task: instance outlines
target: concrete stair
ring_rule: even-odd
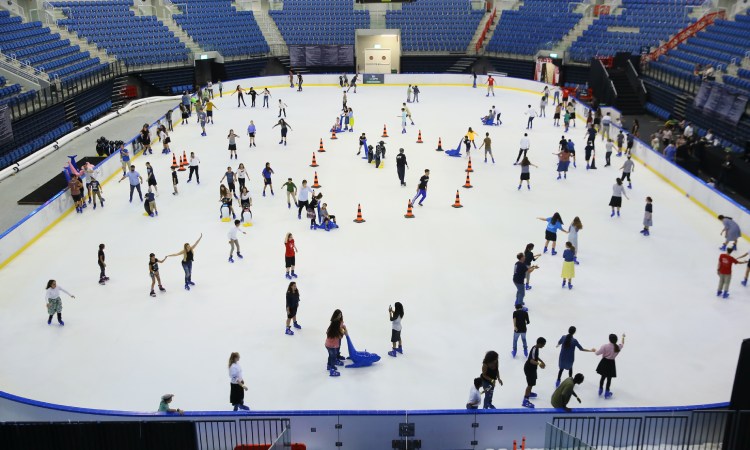
[[[205,53],[206,50],[204,49],[196,42],[175,22],[173,18],[162,5],[160,5],[164,13],[158,19],[182,42],[183,42],[191,53],[196,54]],[[131,6],[131,10],[135,11],[136,15],[153,15],[147,13],[142,9],[135,6]],[[181,14],[176,7],[172,9],[175,14]]]
[[[252,2],[251,9],[254,15],[256,21],[271,51],[271,55],[275,57],[289,56],[288,46],[274,21],[268,12],[269,10],[268,0],[264,1]],[[245,4],[234,2],[234,5],[237,10],[242,10]]]
[[[78,45],[82,51],[88,51],[92,57],[98,57],[102,63],[111,63],[117,60],[113,55],[109,55],[104,48],[99,48],[96,44],[90,43],[84,38],[80,37],[77,33],[68,31],[66,27],[62,27],[57,24],[57,20],[65,19],[67,18],[58,7],[50,11],[55,19],[54,23],[51,22],[44,25],[49,27],[52,33],[59,33],[62,39],[69,39],[72,45]]]
[[[568,50],[577,39],[582,36],[583,32],[589,28],[596,19],[595,17],[583,17],[569,33],[562,38],[554,47],[553,52],[560,54]]]
[[[474,54],[478,53],[476,45],[487,23],[492,15],[491,11],[490,13],[485,13],[482,19],[479,23],[474,35],[471,40],[467,48],[466,53],[469,54]],[[487,41],[487,37],[486,36],[482,46],[483,48]],[[490,32],[488,29],[488,36]]]

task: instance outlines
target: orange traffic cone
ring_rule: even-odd
[[[316,188],[315,189],[322,187],[323,186],[319,185],[317,173],[316,171],[314,177],[314,182],[312,186],[312,188]]]
[[[513,450],[517,450],[517,442],[515,439],[513,442]]]
[[[469,173],[467,171],[467,174],[465,184],[461,187],[466,188],[473,188],[473,186],[471,185]]]
[[[181,155],[180,160],[180,165],[178,169],[176,170],[181,171],[186,171],[187,163],[183,157]]]
[[[471,159],[469,156],[468,165],[466,171],[467,172],[473,172],[472,163],[471,164]]]
[[[358,210],[356,220],[355,218],[353,222],[358,223],[364,223],[365,221],[362,216],[361,207],[360,203],[359,205],[358,203]]]
[[[332,133],[330,140],[331,138],[331,140],[335,140],[337,139],[335,130],[333,130]]]
[[[526,442],[525,435],[522,439],[521,450],[525,450]]]
[[[408,201],[408,205],[406,214],[403,216],[406,218],[414,218],[415,216],[412,210],[413,206],[410,198]]]
[[[388,137],[389,137],[387,133],[386,126],[385,124],[384,126],[383,133],[381,137],[387,138]]]
[[[419,144],[423,143],[421,135],[421,130],[419,130],[417,142],[416,140],[416,143],[421,143]]]
[[[437,151],[444,151],[442,147],[442,141],[440,137],[439,140],[438,146],[436,150]]]
[[[316,161],[316,156],[314,152],[312,155],[312,162],[310,166],[311,167],[318,167],[318,165]]]
[[[457,190],[456,195],[455,201],[452,207],[457,208],[462,208],[463,206],[460,202],[459,190]]]
[[[184,161],[180,164],[185,167],[189,165],[189,161],[188,159],[185,151],[183,151],[182,161]]]
[[[172,157],[173,155],[172,162],[171,168],[173,169],[176,169],[178,167],[175,154],[173,152]]]
[[[323,141],[321,137],[320,142],[318,152],[324,152],[326,151],[323,146]],[[335,136],[335,130],[333,133],[332,139],[337,139]]]

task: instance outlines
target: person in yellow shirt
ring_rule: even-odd
[[[214,124],[213,117],[213,110],[215,106],[210,100],[206,102],[205,107],[206,112],[208,121],[212,124]]]
[[[471,143],[472,143],[474,148],[476,149],[477,147],[475,143],[475,139],[477,135],[477,133],[473,131],[471,127],[469,127],[467,132],[466,135]]]

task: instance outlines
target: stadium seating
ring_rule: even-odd
[[[386,27],[401,29],[402,49],[406,51],[448,51],[461,52],[465,51],[475,33],[484,13],[484,10],[472,10],[469,0],[433,0],[429,1],[419,1],[412,3],[404,3],[401,10],[386,11]]]
[[[60,40],[60,34],[52,34],[49,28],[43,27],[41,22],[31,22],[23,23],[20,17],[12,16],[8,11],[0,10],[0,50],[6,55],[27,63],[39,70],[46,71],[52,79],[57,75],[64,81],[72,81],[104,69],[106,65],[100,64],[98,58],[91,59],[88,53],[77,53],[80,49],[76,46],[70,46],[69,40]]]
[[[508,10],[502,12],[496,30],[487,46],[487,50],[491,52],[533,55],[540,49],[552,49],[555,43],[559,41],[572,30],[582,18],[582,14],[570,12],[576,2],[570,1],[542,0],[526,0],[518,11]]]
[[[109,111],[112,107],[112,101],[107,101],[92,109],[81,114],[79,118],[81,124],[87,123],[104,114]]]
[[[0,169],[4,168],[28,156],[37,150],[53,142],[57,139],[73,130],[73,124],[70,122],[65,122],[64,124],[48,132],[0,157]]]
[[[58,25],[64,27],[115,56],[129,65],[139,65],[187,61],[189,52],[185,45],[160,21],[154,16],[136,16],[134,11],[129,8],[133,6],[133,0],[116,0],[112,1],[66,1],[53,3],[54,6],[61,8],[67,18],[58,21]],[[139,39],[132,39],[135,34]]]
[[[218,51],[224,56],[254,55],[268,53],[270,49],[251,11],[237,11],[232,5],[231,0],[181,0],[175,3],[183,13],[173,15],[175,22],[194,40],[203,48],[208,51]]]
[[[294,45],[354,45],[355,29],[362,28],[369,28],[369,15],[367,11],[354,11],[353,6],[353,0],[284,0],[284,10],[273,10],[269,12],[279,29],[287,44]]]
[[[595,56],[602,55],[611,56],[619,52],[641,53],[641,46],[658,47],[661,41],[666,41],[673,35],[695,21],[688,17],[688,7],[700,5],[702,0],[675,0],[667,2],[660,0],[622,0],[623,14],[602,16],[593,22],[573,44],[570,49],[570,55],[573,60],[584,62]],[[632,32],[610,30],[611,26],[629,28]]]

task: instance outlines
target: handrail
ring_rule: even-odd
[[[667,42],[655,50],[644,58],[644,62],[649,61],[654,61],[665,54],[710,25],[712,25],[717,18],[722,19],[726,18],[726,11],[723,9],[706,14],[695,23],[688,26],[676,34]]]
[[[486,23],[482,32],[475,46],[475,51],[478,53],[483,44],[485,37],[494,21],[497,15],[497,9],[493,7],[493,11],[490,17]]]
[[[38,69],[23,61],[18,60],[15,54],[6,55],[0,51],[0,66],[4,69],[30,82],[41,87],[47,87],[49,84],[49,77],[45,74],[43,70]],[[17,62],[21,67],[20,69],[12,63]]]

